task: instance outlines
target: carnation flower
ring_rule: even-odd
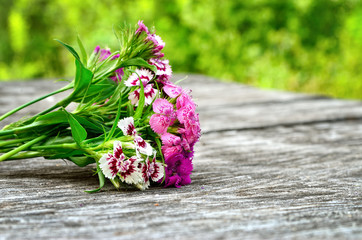
[[[156,160],[155,156],[154,156],[152,161],[150,162],[148,157],[144,163],[140,163],[139,166],[139,167],[141,170],[142,175],[143,179],[143,184],[141,185],[141,189],[143,190],[148,188],[150,184],[150,179],[155,182],[157,182],[161,180],[164,176],[164,168],[162,164],[163,163],[156,162]]]
[[[190,184],[191,182],[190,174],[191,174],[193,168],[191,160],[187,158],[183,155],[179,153],[175,153],[165,158],[165,162],[167,166],[165,169],[166,176],[165,181],[165,187],[172,186],[174,186],[178,188],[184,185]]]
[[[120,83],[124,74],[124,72],[123,68],[118,68],[120,69],[116,69],[114,73],[115,73],[115,76],[111,76],[110,79],[117,83]]]
[[[161,51],[164,47],[165,46],[165,42],[161,39],[161,37],[155,34],[149,34],[148,36],[148,40],[152,41],[153,42],[155,47],[154,46],[154,51],[157,52]]]
[[[157,98],[153,104],[153,111],[157,114],[153,114],[150,119],[150,125],[153,131],[161,135],[165,133],[166,133],[168,127],[172,125],[174,123],[176,114],[173,108],[173,105],[165,99],[159,98],[158,100]]]
[[[128,117],[120,120],[119,121],[117,126],[120,128],[125,136],[129,135],[130,136],[135,136],[137,134],[134,123],[134,118],[132,117]]]
[[[104,48],[106,49],[100,49],[100,54],[98,60],[99,61],[103,61],[108,58],[111,54],[111,52],[109,48]]]
[[[146,32],[147,34],[151,34],[150,33],[147,27],[143,22],[144,21],[139,20],[138,22],[138,26],[139,26],[135,33],[136,34],[141,34],[142,32]]]
[[[144,86],[148,84],[148,82],[152,80],[154,76],[154,75],[150,70],[142,68],[143,69],[136,69],[134,73],[131,74],[125,83],[125,85],[129,87],[136,86],[140,86],[140,80],[141,80]]]
[[[182,92],[182,88],[179,86],[177,86],[170,82],[166,83],[163,87],[163,91],[171,98],[175,98],[181,94]]]
[[[144,87],[145,105],[150,105],[156,96],[158,91],[158,90],[153,88],[153,84],[148,84]],[[139,101],[140,97],[140,93],[141,89],[136,89],[136,90],[130,93],[128,99],[131,100],[131,104],[138,106]]]
[[[153,58],[149,60],[149,62],[150,64],[156,66],[157,70],[156,75],[159,81],[167,81],[171,78],[172,74],[172,69],[170,65],[169,64],[169,60],[165,59],[164,60],[160,59]]]

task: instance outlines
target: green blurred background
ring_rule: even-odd
[[[78,33],[90,52],[96,45],[116,47],[116,40],[112,31],[113,26],[124,22],[136,24],[139,19],[143,19],[147,26],[155,25],[157,34],[161,36],[166,43],[165,54],[169,58],[175,72],[186,72],[199,73],[219,78],[228,81],[235,81],[250,84],[258,87],[317,93],[338,97],[362,99],[362,1],[354,0],[257,0],[253,1],[231,0],[201,0],[197,1],[185,0],[141,0],[137,1],[115,0],[0,0],[0,80],[69,77],[73,76],[74,64],[70,55],[53,39],[57,38],[72,45],[76,44],[76,37]]]

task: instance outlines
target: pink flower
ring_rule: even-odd
[[[120,54],[118,54],[114,55],[111,59],[112,60],[116,59],[120,57]]]
[[[125,83],[125,85],[129,87],[136,86],[140,86],[140,80],[141,80],[144,86],[150,81],[153,79],[154,75],[150,70],[142,68],[143,69],[136,69],[134,73],[131,74]]]
[[[147,84],[144,88],[145,101],[145,105],[150,105],[156,96],[158,91],[158,90],[153,88],[153,84]],[[138,102],[139,103],[141,89],[136,89],[136,90],[130,93],[128,99],[131,100],[131,104],[138,106]]]
[[[153,104],[153,110],[156,114],[152,115],[149,122],[151,127],[153,131],[161,135],[166,133],[167,132],[167,128],[173,124],[175,120],[175,112],[172,104],[165,99],[159,98],[158,100],[157,98]]]
[[[151,34],[150,33],[147,27],[143,22],[143,20],[141,21],[140,19],[138,22],[138,26],[139,26],[135,33],[136,34],[141,34],[142,32],[146,32],[147,34]]]
[[[182,88],[179,86],[177,86],[170,82],[166,83],[163,87],[163,91],[171,98],[175,98],[181,94],[182,92]]]
[[[186,106],[191,107],[195,110],[196,108],[195,104],[190,96],[188,92],[184,91],[183,91],[181,95],[177,98],[176,105],[177,109],[180,109]]]
[[[181,142],[181,138],[178,136],[174,135],[170,133],[166,133],[161,136],[162,145],[165,146],[176,146],[180,144]]]

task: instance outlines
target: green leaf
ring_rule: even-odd
[[[92,190],[87,190],[84,192],[89,193],[94,193],[100,191],[103,187],[105,183],[105,177],[99,166],[98,162],[97,165],[97,169],[99,181],[99,188]]]
[[[151,70],[155,73],[157,72],[157,67],[153,65],[151,65],[146,61],[144,59],[137,57],[139,58],[133,58],[126,61],[122,63],[121,63],[120,67],[134,66],[143,67],[147,68]]]
[[[31,123],[24,126],[16,127],[12,129],[8,130],[1,131],[1,133],[7,134],[14,133],[18,134],[24,132],[25,132],[31,129],[35,132],[43,132],[45,131],[44,127],[46,128],[47,126],[57,124],[59,125],[63,123],[68,123],[68,121],[66,117],[63,112],[57,111],[53,112],[51,112],[44,115],[38,117]]]
[[[140,79],[140,84],[141,88],[140,93],[140,98],[138,104],[138,106],[134,115],[134,119],[137,120],[141,118],[145,102],[144,87],[142,82]]]
[[[93,73],[91,71],[84,67],[82,63],[78,60],[75,61],[76,67],[76,73],[74,83],[74,91],[71,95],[75,96],[79,93],[83,93],[87,91],[88,87],[91,83],[93,77]]]
[[[112,138],[116,129],[118,122],[120,118],[122,103],[122,98],[120,97],[119,99],[116,117],[114,120],[114,122],[110,131],[105,141],[107,141]]]
[[[64,111],[67,116],[69,124],[70,124],[71,130],[72,135],[75,141],[78,145],[81,145],[82,141],[84,141],[85,140],[87,136],[87,132],[71,113],[70,113],[65,110]]]
[[[95,160],[93,158],[85,156],[77,156],[79,157],[73,156],[75,157],[69,157],[69,160],[76,164],[77,166],[82,167],[86,166],[95,162]]]
[[[77,41],[79,48],[81,52],[83,65],[87,63],[87,62],[88,56],[87,58],[87,53],[81,40],[80,39],[79,34],[77,37]]]
[[[74,48],[67,44],[57,39],[54,39],[66,48],[79,62],[83,65],[81,62],[80,58],[78,54],[74,49]]]
[[[84,117],[76,116],[78,115],[73,115],[79,123],[87,129],[93,130],[94,131],[98,133],[103,133],[103,129],[104,130],[101,124],[92,122],[88,118]]]
[[[110,97],[114,92],[117,86],[116,85],[113,81],[108,79],[105,79],[95,84],[91,84],[88,88],[84,95],[73,99],[74,102],[78,102],[82,101],[83,103],[87,103],[91,101],[93,103],[97,101],[105,100],[106,99]],[[95,98],[97,99],[95,101],[94,97]]]

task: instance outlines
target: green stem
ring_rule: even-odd
[[[31,141],[28,142],[0,156],[0,162],[5,160],[18,153],[26,149],[36,143],[43,140],[48,137],[47,135],[43,135],[41,136],[36,138]]]
[[[52,149],[58,148],[65,149],[72,149],[77,150],[75,149],[80,149],[77,144],[73,143],[66,143],[62,144],[47,145],[41,146],[34,146],[29,149],[34,150]]]
[[[0,140],[4,140],[13,139],[17,137],[15,134],[3,134],[3,132],[4,131],[0,130]]]
[[[61,101],[57,103],[53,106],[43,111],[42,112],[35,115],[30,119],[26,122],[30,122],[32,121],[38,117],[42,115],[44,115],[54,110],[59,107],[64,107],[64,109],[67,105],[68,106],[71,101],[69,97],[66,98]]]
[[[49,97],[59,93],[63,92],[72,88],[72,87],[70,84],[58,90],[48,94],[36,99],[29,102],[14,109],[1,116],[0,117],[0,121],[1,121],[8,117],[24,108],[42,100]]]
[[[32,152],[22,152],[15,154],[14,155],[10,157],[3,161],[6,161],[22,159],[30,158],[41,157],[43,156],[43,154],[39,152],[35,152],[36,151]]]
[[[23,139],[17,139],[5,141],[0,142],[0,148],[6,146],[13,144],[20,143],[24,142],[31,139],[32,138],[25,138]]]

